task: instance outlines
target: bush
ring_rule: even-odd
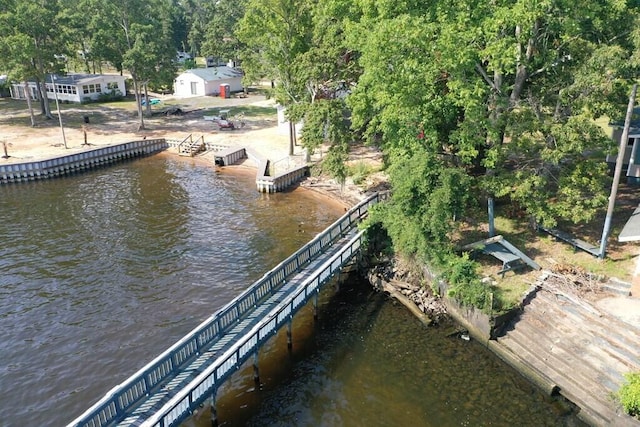
[[[123,94],[117,89],[113,89],[108,92],[104,92],[99,95],[96,101],[97,102],[104,102],[119,101],[123,99]]]
[[[640,372],[633,373],[629,373],[625,374],[626,381],[622,386],[618,392],[618,398],[624,409],[629,415],[636,417],[640,417]]]
[[[473,261],[469,259],[468,254],[464,254],[461,258],[454,255],[450,255],[447,260],[442,277],[449,283],[448,296],[454,298],[465,306],[472,306],[486,312],[491,310],[491,289],[481,282],[477,273],[478,265]]]
[[[360,161],[356,163],[349,167],[348,172],[352,177],[353,181],[355,185],[359,185],[363,183],[367,176],[374,172],[375,168],[369,164],[363,161]]]

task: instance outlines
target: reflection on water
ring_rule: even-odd
[[[374,292],[364,279],[351,276],[336,294],[331,288],[324,292],[319,322],[313,323],[311,306],[294,319],[294,349],[291,354],[287,351],[285,334],[281,334],[261,352],[260,368],[262,388],[256,389],[252,380],[253,370],[249,365],[237,374],[218,394],[218,415],[221,426],[477,426],[579,426],[583,424],[572,415],[568,406],[545,395],[475,341],[464,341],[455,336],[447,336],[448,327],[426,328],[403,307]],[[185,422],[187,426],[209,427],[208,410],[203,410],[196,418]]]
[[[271,195],[257,193],[252,175],[222,173],[184,158],[159,155],[61,179],[0,187],[0,231],[4,243],[0,248],[0,331],[0,425],[65,425],[103,396],[108,390],[132,374],[340,216],[342,207],[325,204],[311,193],[301,191]],[[289,355],[284,334],[277,335],[260,351],[261,389],[254,388],[250,366],[238,373],[219,391],[219,416],[223,425],[319,425],[332,426],[413,425],[418,426],[477,425],[563,425],[562,407],[548,400],[477,344],[444,337],[438,329],[426,329],[403,309],[351,278],[340,293],[323,292],[320,322],[314,324],[310,306],[294,318],[294,351]],[[189,420],[187,424],[211,425],[207,417]]]

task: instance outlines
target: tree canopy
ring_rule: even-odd
[[[637,80],[640,63],[640,5],[634,0],[473,0],[424,2],[413,0],[253,0],[208,2],[204,0],[94,0],[70,1],[0,0],[0,51],[7,60],[2,66],[16,79],[40,78],[63,67],[55,56],[79,50],[132,75],[137,95],[147,83],[170,81],[174,74],[173,61],[176,50],[241,61],[246,82],[273,81],[270,95],[287,108],[291,121],[304,120],[302,144],[312,151],[322,144],[330,144],[326,165],[339,179],[344,179],[346,154],[353,141],[364,141],[382,148],[393,191],[392,201],[377,213],[399,250],[430,257],[452,251],[451,238],[460,221],[477,203],[495,200],[512,203],[536,221],[553,226],[557,221],[587,222],[606,205],[608,177],[603,155],[616,147],[596,121],[622,118],[630,86]]]
[[[410,1],[391,4],[361,0],[363,18],[348,27],[348,38],[359,53],[362,74],[350,99],[354,123],[370,142],[379,142],[388,155],[392,181],[414,181],[414,187],[427,190],[396,193],[389,207],[390,221],[401,222],[402,217],[420,229],[401,228],[394,235],[401,240],[415,241],[406,235],[429,237],[431,243],[439,242],[424,222],[425,211],[447,197],[451,206],[461,206],[461,195],[469,193],[507,199],[544,224],[553,226],[558,220],[589,221],[606,203],[607,172],[603,154],[615,145],[594,120],[603,117],[619,117],[625,107],[630,84],[637,76],[637,66],[632,60],[635,50],[631,31],[637,27],[637,5],[618,1],[490,1],[432,2],[422,5]],[[429,175],[445,176],[462,172],[468,178],[433,183]]]

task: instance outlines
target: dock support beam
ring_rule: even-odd
[[[289,351],[293,350],[292,349],[292,321],[290,318],[289,321],[287,323],[287,328],[286,332],[287,336],[287,346]]]
[[[214,391],[211,396],[211,423],[211,427],[218,427],[218,421],[216,403],[216,392],[218,391]]]
[[[259,366],[258,364],[259,356],[258,351],[257,349],[254,353],[253,359],[254,377],[254,382],[256,386],[256,388],[259,388],[260,384]]]
[[[313,315],[314,321],[317,321],[318,319],[318,292],[316,292],[313,299]]]

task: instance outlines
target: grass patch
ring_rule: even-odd
[[[507,311],[516,306],[520,303],[525,292],[529,289],[530,285],[527,281],[523,280],[521,276],[516,275],[506,279],[497,281],[496,285],[492,286],[492,291],[494,295],[493,300],[493,312],[497,314],[501,312]]]
[[[265,107],[259,106],[246,105],[242,106],[227,107],[223,106],[215,108],[207,108],[203,114],[207,115],[218,115],[220,110],[229,110],[229,116],[233,116],[242,115],[245,117],[255,118],[266,117],[273,117],[276,111],[275,107]]]
[[[347,175],[351,177],[355,185],[359,185],[363,183],[366,178],[373,173],[380,171],[380,166],[369,163],[361,160],[354,163],[348,165],[348,170]]]
[[[637,187],[621,183],[614,213],[611,234],[608,240],[606,257],[602,260],[584,251],[575,249],[568,243],[559,241],[545,233],[534,229],[528,217],[516,209],[505,204],[497,204],[495,211],[495,234],[502,236],[545,270],[560,271],[570,265],[578,270],[607,278],[613,277],[631,283],[637,251],[635,243],[622,243],[617,241],[617,237],[637,205]],[[491,279],[494,296],[494,312],[512,307],[519,302],[523,294],[538,278],[541,273],[526,266],[520,269],[505,272],[504,277],[500,273],[502,262],[493,257],[476,251],[473,258],[479,265],[480,275]],[[482,204],[469,220],[468,224],[456,237],[459,246],[487,239],[488,235],[487,215]],[[605,212],[604,211],[589,223],[576,225],[567,223],[560,223],[557,228],[599,247]]]

